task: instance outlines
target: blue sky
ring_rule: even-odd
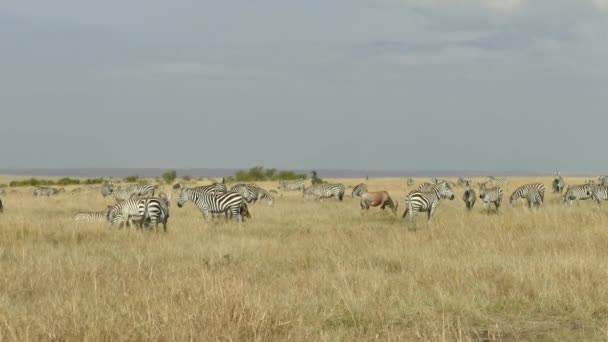
[[[284,168],[318,168],[470,170],[566,170],[582,172],[608,170],[604,140],[608,119],[608,0],[470,0],[200,1],[7,1],[0,3],[0,77],[2,167],[209,167],[218,168],[263,165]]]

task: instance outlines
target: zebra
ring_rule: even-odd
[[[527,199],[527,193],[532,189],[536,189],[540,193],[541,199],[544,200],[545,189],[545,185],[541,183],[529,183],[531,184],[526,184],[519,187],[511,194],[509,203],[511,207],[516,206],[518,199]]]
[[[142,218],[145,210],[145,200],[141,199],[127,199],[111,207],[108,211],[108,221],[113,225],[119,223],[121,228],[125,223],[127,226],[131,226],[133,222],[131,219],[136,218],[137,219],[136,223],[138,227],[141,227]]]
[[[247,203],[251,203],[257,200],[257,193],[253,188],[252,186],[245,184],[237,184],[233,186],[232,186],[230,190],[231,192],[235,192],[241,194]]]
[[[565,186],[565,184],[564,180],[559,171],[558,172],[557,170],[556,175],[552,183],[552,192],[555,193],[562,193]]]
[[[499,187],[488,188],[484,185],[481,185],[479,191],[480,195],[480,199],[482,199],[484,203],[484,210],[488,211],[488,205],[491,203],[495,205],[497,212],[499,208],[502,200],[503,190]]]
[[[106,210],[102,211],[93,211],[81,212],[74,216],[74,220],[77,222],[108,222],[108,214],[110,210],[113,207],[109,206]]]
[[[297,191],[295,190],[301,191],[305,191],[305,186],[304,181],[305,180],[301,179],[300,180],[290,181],[283,180],[279,180],[278,187],[279,190],[288,191]]]
[[[568,186],[562,199],[564,204],[569,203],[567,204],[572,205],[574,200],[586,200],[592,197],[592,190],[591,192],[593,186],[589,184],[583,184],[581,185],[576,185]]]
[[[157,188],[157,186],[156,185],[148,184],[133,184],[135,185],[131,185],[127,188],[135,195],[133,196],[142,197],[153,197]]]
[[[407,205],[404,213],[401,218],[405,218],[409,213],[409,220],[411,223],[419,212],[427,212],[429,223],[441,199],[447,198],[453,201],[454,197],[454,194],[448,184],[444,183],[438,183],[430,189],[432,190],[427,192],[419,191],[413,191],[409,193],[406,199]]]
[[[487,176],[488,180],[488,182],[493,182],[490,184],[495,184],[493,185],[500,184],[507,185],[508,181],[506,177],[501,177]]]
[[[265,199],[269,202],[268,203],[269,206],[273,206],[274,202],[274,198],[269,192],[262,188],[252,184],[249,184],[250,188],[254,191],[254,198],[253,203],[257,202],[259,200]]]
[[[116,203],[120,203],[134,198],[137,197],[135,193],[129,188],[118,188],[108,195],[115,198]]]
[[[451,190],[452,188],[451,184],[446,181],[440,181],[436,179],[432,180],[435,181],[437,181],[437,183],[428,183],[428,182],[420,184],[418,187],[418,191],[423,192],[430,192],[436,185],[441,184],[442,184],[447,187]]]
[[[534,208],[532,207],[539,208],[543,205],[544,199],[544,195],[539,189],[535,188],[530,188],[527,192],[525,197],[527,201],[528,205],[530,209]]]
[[[183,188],[180,192],[179,199],[177,205],[181,208],[186,202],[191,201],[197,206],[202,213],[205,221],[207,221],[210,213],[212,215],[225,213],[240,222],[244,221],[241,214],[243,205],[246,202],[241,194],[234,192],[229,192],[217,195],[214,193],[206,193],[192,189]]]
[[[37,197],[40,196],[49,196],[56,195],[62,192],[66,192],[64,188],[55,189],[57,188],[39,187],[38,187],[33,190],[33,195]]]
[[[606,186],[608,186],[608,176],[599,176],[597,180],[599,185]]]
[[[343,200],[345,190],[345,186],[340,183],[336,184],[317,184],[313,185],[305,190],[303,196],[305,201],[309,196],[314,196],[316,200],[321,200],[325,198],[330,198],[335,196],[339,201]]]
[[[475,192],[470,186],[470,181],[466,181],[465,184],[465,190],[463,195],[462,198],[465,203],[466,208],[470,210],[473,208],[476,201],[476,197],[477,197]]]
[[[360,183],[354,187],[352,192],[351,194],[351,198],[357,197],[361,197],[362,194],[368,191],[367,186],[365,183]]]
[[[103,197],[106,197],[113,193],[114,188],[113,187],[113,183],[111,182],[105,182],[101,187],[100,191]]]
[[[608,185],[603,185],[597,184],[589,187],[591,194],[591,198],[596,201],[598,205],[601,204],[600,200],[608,200]]]
[[[225,184],[223,183],[217,183],[217,182],[210,185],[204,186],[200,186],[192,188],[193,189],[201,192],[208,193],[212,193],[217,195],[220,194],[228,192],[228,190]],[[181,189],[185,188],[186,187],[182,186]]]
[[[413,186],[414,184],[414,180],[412,178],[408,178],[406,184],[409,188],[409,186]]]
[[[460,186],[466,187],[468,183],[469,186],[472,182],[470,179],[466,179],[462,177],[459,177],[457,181],[457,185]]]
[[[166,195],[158,198],[149,198],[141,200],[145,202],[144,210],[143,211],[140,225],[147,227],[150,225],[154,225],[154,227],[158,227],[158,223],[162,223],[164,232],[168,231],[167,230],[167,224],[169,217],[169,200]]]

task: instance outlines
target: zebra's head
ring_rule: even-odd
[[[177,204],[178,207],[180,208],[190,199],[192,191],[191,189],[183,188],[182,188],[180,192],[180,195]]]
[[[451,188],[448,183],[442,182],[444,183],[440,183],[435,187],[436,191],[436,194],[441,198],[453,200],[455,196]]]
[[[516,190],[515,192],[511,194],[509,201],[509,203],[510,207],[514,207],[517,203],[517,201],[520,197]]]

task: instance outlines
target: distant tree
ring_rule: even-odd
[[[312,170],[311,173],[311,178],[312,184],[318,184],[323,183],[323,181],[322,179],[318,177],[318,174],[316,170]]]
[[[174,170],[170,171],[169,171],[162,174],[162,178],[164,179],[167,184],[172,184],[175,180],[177,177],[177,172]]]

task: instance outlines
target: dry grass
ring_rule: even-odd
[[[443,202],[432,225],[419,216],[415,230],[399,218],[374,210],[362,218],[357,200],[305,202],[294,192],[278,200],[274,209],[258,203],[250,208],[254,219],[242,225],[219,223],[203,225],[199,211],[191,204],[179,210],[174,204],[167,234],[110,229],[105,224],[78,225],[70,220],[77,211],[102,209],[108,201],[96,193],[65,194],[52,198],[33,198],[30,192],[5,196],[6,213],[0,215],[0,340],[184,340],[253,341],[454,340],[608,340],[608,206],[598,211],[590,202],[566,209],[549,193],[545,208],[537,212],[505,206],[497,215],[483,215],[479,205],[470,213],[464,209],[459,188],[456,200]],[[370,190],[387,190],[400,202],[399,217],[403,212],[404,180],[381,179],[368,182]],[[537,179],[516,179],[508,188]],[[343,180],[353,186],[361,180]],[[551,179],[541,179],[548,186]]]

